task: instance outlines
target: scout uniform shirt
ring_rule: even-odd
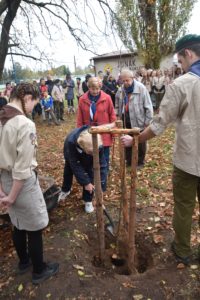
[[[0,179],[3,191],[8,195],[13,185],[13,180],[24,180],[23,186],[14,203],[9,207],[8,212],[12,223],[17,229],[22,230],[35,231],[40,230],[46,227],[48,223],[48,215],[42,191],[41,190],[38,179],[34,171],[37,165],[36,158],[36,149],[37,145],[35,124],[23,114],[18,107],[11,103],[3,108],[3,113],[0,111]]]
[[[36,156],[36,149],[37,145],[36,132],[35,124],[23,114],[20,114],[7,121],[5,125],[0,122],[0,173],[2,169],[12,172],[13,179],[22,180],[31,177],[33,170],[37,167]],[[13,104],[8,104],[8,106],[15,108],[21,112],[18,113],[22,113],[18,107]]]

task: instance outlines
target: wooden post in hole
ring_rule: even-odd
[[[122,204],[123,222],[123,226],[128,236],[128,225],[129,221],[128,208],[128,202],[126,184],[126,175],[125,156],[125,149],[122,145],[120,138],[122,135],[123,134],[119,134],[119,146],[120,164],[120,171],[121,189],[121,200]],[[123,128],[123,123],[121,120],[117,120],[119,121],[116,121],[116,126],[119,128]]]
[[[97,134],[92,134],[93,150],[93,159],[94,177],[95,193],[96,203],[96,207],[97,227],[99,243],[99,258],[101,263],[103,263],[105,256],[105,237],[103,209],[103,194],[101,186],[100,168],[99,159],[99,152],[98,145]]]
[[[135,271],[135,253],[136,255],[135,246],[135,234],[136,214],[136,185],[137,173],[138,153],[138,135],[133,136],[132,154],[131,169],[131,192],[130,196],[129,215],[129,232],[128,253],[128,268],[130,273],[136,272]]]

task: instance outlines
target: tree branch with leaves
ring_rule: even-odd
[[[115,22],[116,28],[121,39],[125,46],[132,51],[137,49],[139,54],[143,59],[146,67],[159,68],[161,59],[162,58],[173,52],[173,48],[177,38],[184,34],[194,5],[197,0],[182,0],[180,1],[174,0],[117,0],[117,3],[115,13]]]

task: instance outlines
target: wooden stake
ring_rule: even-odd
[[[98,147],[97,134],[92,134],[93,150],[93,159],[94,177],[95,193],[96,203],[96,207],[97,227],[99,243],[99,258],[101,262],[102,263],[103,263],[105,256],[105,237],[104,226],[103,205],[103,194],[101,186],[100,168],[99,159],[99,151]]]
[[[108,128],[105,126],[106,127],[101,126],[103,127],[91,127],[89,130],[89,131],[92,135],[93,133],[98,134],[104,133],[119,134],[128,134],[139,135],[140,131],[140,129],[138,128],[127,129],[115,128]]]
[[[132,153],[131,170],[131,191],[130,200],[129,221],[129,228],[128,257],[128,266],[130,273],[136,272],[135,271],[135,234],[136,214],[136,183],[137,173],[138,153],[138,136],[134,136],[133,139]]]
[[[119,145],[120,163],[120,175],[121,183],[122,203],[123,221],[123,226],[128,236],[128,225],[129,221],[128,210],[128,202],[126,186],[126,175],[125,156],[125,149],[122,145],[120,139],[120,138],[122,135],[120,133],[119,138]],[[118,120],[117,122],[116,120],[116,126],[120,129],[124,128],[123,127],[123,123],[122,120]]]

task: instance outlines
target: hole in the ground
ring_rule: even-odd
[[[151,251],[152,251],[151,243],[150,242],[145,235],[141,233],[136,235],[136,244],[135,265],[135,269],[136,269],[138,273],[143,273],[147,271],[153,264],[153,260]],[[111,259],[112,264],[116,266],[116,272],[121,275],[130,275],[130,271],[128,267],[128,263],[127,258],[128,258],[127,247],[124,242],[120,241],[118,244],[118,254],[113,256],[112,254]]]
[[[116,237],[110,235],[106,235],[105,242],[105,251],[106,253],[104,263],[99,259],[98,255],[94,256],[92,263],[95,267],[110,267],[111,263],[115,268],[115,273],[122,275],[129,275],[131,274],[130,270],[128,266],[128,251],[127,242],[120,240],[116,241]],[[136,243],[135,265],[136,272],[140,273],[144,273],[148,270],[153,266],[153,261],[152,252],[154,248],[152,247],[152,243],[149,239],[149,236],[145,235],[145,233],[136,233],[135,239]],[[97,246],[96,239],[95,241],[95,245],[93,249]],[[114,253],[117,257],[112,258]],[[100,251],[97,247],[96,252]],[[90,240],[92,240],[93,234]],[[117,242],[117,247],[116,245]]]

